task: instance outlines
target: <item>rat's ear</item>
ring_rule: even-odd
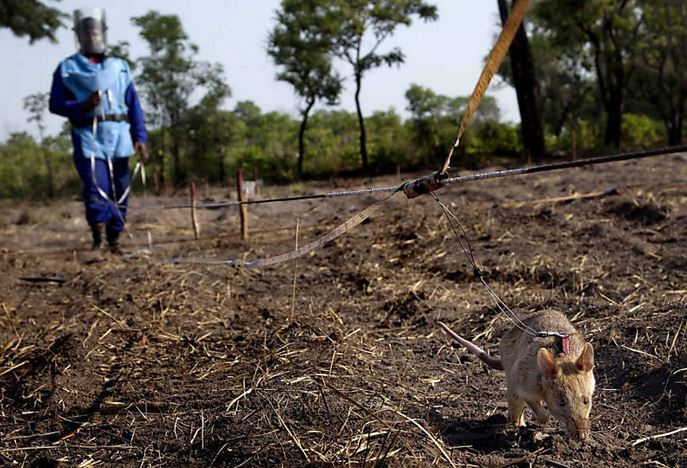
[[[593,368],[594,362],[594,353],[592,345],[588,342],[586,342],[583,350],[576,362],[577,369],[581,372],[589,372]]]
[[[540,371],[546,376],[552,380],[556,373],[556,366],[555,359],[551,352],[544,348],[540,348],[537,354],[537,360]]]

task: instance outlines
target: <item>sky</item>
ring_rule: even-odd
[[[128,40],[132,59],[147,54],[146,43],[138,36],[138,28],[131,24],[130,17],[142,15],[151,10],[178,15],[188,36],[199,48],[196,60],[223,63],[227,81],[232,90],[232,97],[225,102],[224,107],[231,110],[238,101],[252,100],[265,112],[278,110],[297,117],[299,101],[291,86],[275,79],[278,69],[266,52],[268,33],[274,26],[280,0],[167,0],[163,2],[148,0],[127,1],[112,0],[108,2],[63,0],[59,2],[45,0],[49,4],[71,15],[74,9],[85,7],[104,7],[107,15],[109,44]],[[381,52],[399,46],[405,55],[405,63],[398,67],[381,67],[368,72],[362,84],[361,103],[364,115],[392,109],[407,118],[405,91],[414,83],[450,97],[469,96],[480,75],[484,62],[500,30],[496,0],[426,0],[438,7],[439,20],[431,22],[414,21],[410,27],[399,27],[394,35],[383,43]],[[7,29],[0,29],[0,57],[4,69],[0,76],[0,141],[4,141],[13,132],[27,131],[36,136],[35,124],[27,122],[28,114],[23,108],[23,97],[39,92],[49,92],[53,73],[60,61],[77,50],[70,19],[64,22],[69,26],[58,30],[56,44],[44,39],[30,45],[27,38],[17,38]],[[488,94],[495,97],[501,110],[502,120],[516,122],[520,120],[514,89],[494,77]],[[354,112],[354,84],[351,78],[346,79],[339,107]],[[64,118],[47,113],[46,118],[47,134],[59,133]],[[352,72],[347,64],[337,62],[337,70],[349,78]]]

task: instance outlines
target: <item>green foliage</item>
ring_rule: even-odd
[[[638,149],[646,149],[659,146],[661,142],[666,140],[666,130],[662,123],[644,115],[630,114],[625,114],[623,121],[623,141],[629,148]]]
[[[184,168],[183,172],[192,180],[205,180],[211,183],[226,183],[227,177],[226,162],[227,150],[237,139],[238,118],[233,114],[219,109],[222,102],[231,95],[231,88],[224,82],[223,67],[218,64],[200,63],[197,68],[197,82],[206,88],[207,92],[198,103],[182,115],[179,127],[184,130],[185,156],[183,160]],[[177,139],[182,135],[177,134]]]
[[[444,136],[447,117],[451,116],[447,97],[435,94],[432,90],[420,86],[416,84],[412,84],[405,94],[408,104],[406,108],[411,114],[410,124],[411,130],[411,138],[426,169],[432,164],[446,154],[445,150],[450,141],[443,138]],[[448,136],[449,140],[455,137]]]
[[[277,79],[291,84],[296,92],[303,100],[300,108],[301,122],[299,133],[298,158],[297,171],[299,178],[303,178],[303,168],[305,152],[305,135],[309,113],[318,100],[324,100],[330,105],[336,105],[342,88],[342,78],[332,68],[330,53],[332,41],[332,24],[325,16],[320,14],[320,0],[282,0],[281,8],[277,13],[277,25],[270,34],[267,52],[282,70],[277,74]]]
[[[522,151],[522,145],[518,125],[504,124],[492,119],[483,122],[475,128],[474,135],[466,146],[466,153],[480,155],[515,156]]]
[[[543,119],[545,132],[559,138],[563,130],[578,118],[599,115],[603,115],[603,105],[600,98],[597,84],[590,68],[592,63],[588,50],[583,48],[576,51],[567,50],[559,46],[546,35],[534,33],[530,39],[530,45],[535,62],[535,73],[538,79],[540,95],[540,107]],[[499,73],[506,81],[510,83],[510,67],[501,67]],[[599,121],[599,125],[603,125],[603,121]]]
[[[334,38],[332,37],[333,27],[325,16],[320,14],[320,0],[282,0],[281,9],[277,11],[277,24],[269,35],[267,52],[281,69],[277,75],[277,79],[291,84],[298,95],[305,100],[305,107],[322,98],[332,105],[336,104],[341,90],[341,79],[332,66],[330,52]]]
[[[685,109],[687,101],[687,4],[680,0],[641,0],[644,21],[641,26],[642,40],[638,43],[637,68],[631,84],[627,109],[631,112],[640,112],[662,120],[668,134],[668,143],[672,145],[682,144]]]
[[[380,52],[380,47],[384,41],[392,35],[399,26],[410,26],[414,17],[428,21],[437,20],[437,7],[420,0],[323,0],[322,11],[336,26],[332,48],[334,54],[351,65],[355,84],[355,98],[360,136],[359,140],[362,169],[367,172],[369,165],[366,143],[366,129],[359,97],[363,78],[366,72],[384,65],[389,66],[402,64],[404,60],[403,52],[397,47],[384,52]],[[372,44],[367,49],[364,44]]]
[[[144,15],[132,18],[132,23],[141,28],[140,35],[149,45],[150,55],[140,58],[139,63],[141,70],[138,78],[152,112],[147,118],[150,123],[157,126],[174,125],[178,123],[181,113],[186,109],[189,97],[195,85],[192,73],[194,65],[193,55],[197,52],[197,46],[189,42],[180,20],[176,15],[162,15],[155,11],[150,11]]]
[[[367,118],[367,123],[370,134],[368,142],[371,160],[371,169],[377,173],[384,173],[393,170],[397,165],[406,167],[414,162],[412,150],[407,144],[409,130],[403,123],[400,116],[392,109],[387,111],[377,111]]]
[[[352,114],[341,110],[334,111],[319,111],[314,114],[311,120],[310,130],[307,136],[308,155],[305,167],[305,172],[317,176],[335,175],[344,172],[351,172],[359,168],[359,161],[356,117]]]
[[[603,140],[602,126],[595,120],[579,119],[564,128],[560,135],[549,134],[547,138],[547,146],[553,153],[566,154],[573,154],[573,147],[576,155],[587,155],[598,154],[602,152],[607,152],[608,148],[604,145]]]
[[[140,28],[140,35],[148,43],[150,54],[138,60],[140,71],[138,79],[151,112],[146,115],[150,126],[163,129],[162,135],[154,140],[162,148],[151,148],[157,157],[153,161],[157,179],[162,186],[166,178],[165,155],[169,152],[173,159],[172,175],[174,183],[177,187],[188,180],[188,161],[182,161],[182,149],[190,135],[182,124],[184,116],[188,109],[191,94],[199,87],[204,87],[207,91],[199,106],[206,111],[206,115],[214,115],[213,120],[218,120],[217,111],[223,100],[231,94],[230,88],[226,85],[221,65],[214,65],[194,60],[199,48],[189,40],[177,15],[163,15],[155,11],[150,11],[144,15],[132,18],[132,23]],[[216,133],[216,144],[215,151],[221,148],[224,140]],[[224,157],[222,151],[219,162],[220,168]]]
[[[407,109],[411,114],[410,124],[412,140],[426,169],[438,166],[446,156],[456,136],[457,128],[466,108],[469,97],[461,97],[452,98],[436,94],[431,90],[413,83],[405,94],[408,104]],[[474,167],[483,155],[502,155],[515,156],[523,150],[517,126],[499,123],[500,112],[493,96],[484,96],[472,119],[472,123],[468,128],[460,144],[459,152],[464,158],[457,158],[456,163]]]
[[[78,176],[72,165],[70,152],[71,146],[68,140],[63,137],[50,137],[45,140],[43,145],[39,145],[31,136],[25,133],[16,133],[11,135],[5,143],[0,144],[0,178],[3,182],[0,186],[0,198],[43,198],[49,196],[51,180],[55,187],[55,193],[60,194],[66,193],[78,184]],[[51,162],[51,172],[49,173],[44,162],[47,157]]]
[[[132,20],[149,46],[149,54],[132,61],[126,42],[113,45],[109,50],[137,65],[137,83],[147,104],[152,176],[161,188],[170,177],[179,185],[191,180],[223,185],[242,167],[249,178],[255,168],[267,182],[291,182],[300,176],[321,177],[358,173],[362,154],[365,168],[380,173],[422,168],[437,169],[451,148],[469,97],[447,97],[413,83],[406,92],[406,108],[411,115],[405,121],[393,109],[363,117],[358,97],[365,71],[404,62],[400,49],[382,50],[381,46],[399,26],[410,25],[413,18],[436,19],[436,8],[419,0],[283,0],[268,42],[268,52],[280,68],[278,78],[290,84],[302,99],[299,117],[277,112],[264,112],[252,101],[239,101],[231,111],[221,108],[231,93],[221,66],[197,60],[198,50],[185,33],[179,17],[151,11]],[[683,117],[687,98],[687,26],[687,6],[676,0],[614,2],[610,0],[538,0],[529,13],[529,31],[541,92],[547,147],[559,155],[609,153],[608,128],[614,111],[624,150],[646,148],[684,139]],[[44,137],[45,93],[25,97],[25,108],[40,137],[37,141],[26,134],[14,134],[0,146],[0,197],[40,197],[77,192],[80,182],[71,162],[68,123],[58,137]],[[477,167],[490,157],[522,158],[523,148],[518,125],[500,122],[500,113],[494,97],[485,95],[461,141],[453,161],[456,167]],[[356,88],[356,112],[323,109],[310,114],[316,101],[336,104],[342,81],[331,66],[335,55],[351,65]],[[510,72],[502,67],[501,76],[508,82]],[[173,164],[164,164],[171,154]]]
[[[62,21],[68,16],[56,8],[47,5],[41,1],[37,0],[3,0],[0,3],[0,28],[8,28],[17,36],[28,36],[31,43],[43,38],[48,38],[51,42],[56,42],[55,33],[58,29],[64,25]]]
[[[229,175],[227,168],[227,155],[230,148],[238,143],[239,134],[244,126],[232,112],[218,110],[209,111],[204,105],[193,106],[184,116],[181,125],[186,131],[185,139],[184,157],[185,171],[191,180],[203,180],[215,184],[225,184]]]
[[[621,133],[623,106],[629,81],[637,63],[630,58],[635,57],[640,40],[641,9],[639,0],[629,0],[620,2],[613,0],[539,0],[533,9],[531,17],[534,23],[534,29],[540,36],[542,41],[549,45],[561,58],[553,62],[568,68],[561,70],[566,73],[568,82],[572,84],[583,79],[593,70],[598,88],[598,94],[605,110],[606,124],[604,142],[619,147],[621,142]]]
[[[247,171],[257,168],[262,178],[275,182],[285,182],[295,179],[295,164],[297,160],[296,139],[298,125],[291,117],[283,113],[273,112],[262,114],[257,106],[251,102],[240,102],[235,110],[236,126],[236,145],[230,150],[229,159],[229,166],[232,171],[241,168]]]
[[[108,46],[108,50],[107,53],[112,56],[120,58],[126,61],[132,71],[135,71],[137,63],[131,57],[129,51],[130,43],[127,41],[120,41],[116,43]]]

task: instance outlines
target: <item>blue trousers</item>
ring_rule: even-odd
[[[116,201],[130,185],[129,162],[129,157],[116,158],[112,159],[114,178],[115,195],[112,191],[113,184],[110,177],[107,160],[95,158],[95,179],[97,183],[96,188],[91,171],[91,162],[89,158],[83,156],[78,150],[73,153],[73,161],[83,183],[82,195],[85,205],[86,221],[92,226],[98,223],[104,223],[109,230],[116,232],[124,231],[128,201],[128,197],[117,206],[111,201],[105,199],[98,193],[98,187],[106,193],[110,199]]]

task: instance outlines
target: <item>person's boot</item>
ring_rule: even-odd
[[[106,230],[106,234],[110,252],[116,255],[122,255],[122,253],[119,242],[119,238],[120,232],[112,230],[108,227]]]
[[[99,222],[94,224],[90,225],[92,234],[92,250],[96,250],[100,248],[102,244],[102,234],[104,227],[104,223]]]

